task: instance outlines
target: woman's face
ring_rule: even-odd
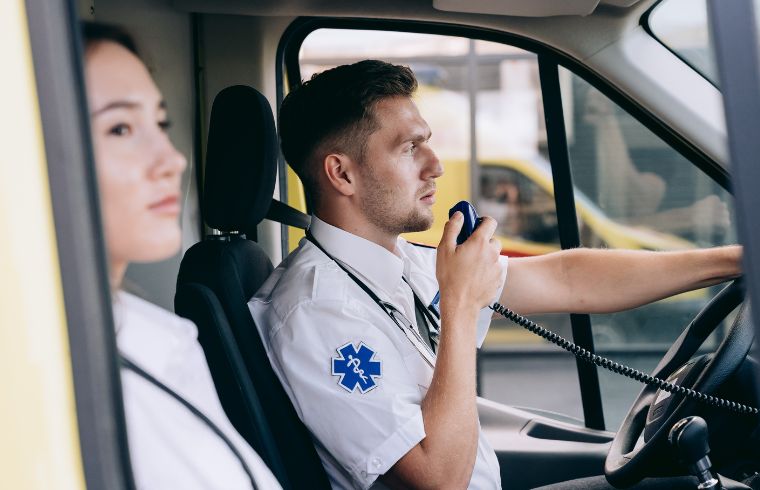
[[[181,241],[181,233],[179,225],[181,176],[187,161],[173,146],[166,133],[168,123],[165,105],[161,95],[145,66],[136,56],[120,45],[108,41],[89,46],[86,57],[86,78],[96,163],[107,246],[113,275],[121,276],[129,262],[148,262],[167,258],[177,252]]]

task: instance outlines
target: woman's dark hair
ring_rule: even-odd
[[[82,28],[82,32],[86,50],[102,42],[113,42],[125,48],[134,54],[139,58],[140,55],[135,42],[131,35],[124,29],[116,25],[98,22],[88,21],[81,22]]]
[[[360,163],[364,161],[367,139],[378,127],[374,115],[375,106],[380,100],[391,97],[411,97],[417,87],[417,81],[412,71],[407,67],[376,60],[365,60],[354,64],[340,66],[317,74],[291,91],[283,101],[279,116],[279,131],[284,157],[302,181],[307,197],[313,206],[319,206],[318,173],[325,155],[333,152],[346,154]]]

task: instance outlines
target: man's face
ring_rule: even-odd
[[[431,135],[430,129],[411,99],[406,97],[389,97],[376,103],[374,115],[379,128],[368,137],[364,161],[359,168],[360,180],[357,184],[362,212],[371,223],[383,231],[392,234],[420,231],[430,228],[433,222],[432,206],[435,200],[435,179],[442,175],[443,167],[428,143]]]

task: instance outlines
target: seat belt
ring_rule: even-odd
[[[282,202],[275,199],[272,199],[269,209],[265,217],[276,222],[302,229],[308,228],[311,220],[310,216]]]

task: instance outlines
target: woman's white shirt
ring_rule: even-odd
[[[122,383],[131,461],[137,489],[251,489],[251,483],[240,462],[221,438],[205,423],[174,398],[132,371],[122,370]],[[197,340],[197,329],[193,323],[133,295],[119,291],[114,298],[114,311],[119,352],[191,403],[217,425],[233,443],[253,474],[259,489],[280,489],[278,482],[261,459],[232,426],[221,406],[202,350]]]

